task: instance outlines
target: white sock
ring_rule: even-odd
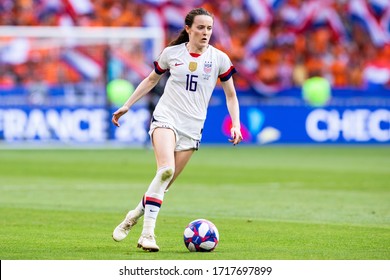
[[[142,234],[150,235],[149,234],[154,235],[154,231],[158,214],[163,201],[164,196],[164,192],[169,183],[172,179],[174,174],[174,168],[169,166],[167,167],[163,167],[158,170],[147,191],[144,197],[144,222]]]
[[[138,219],[144,215],[144,196],[134,210],[135,212],[136,219]]]

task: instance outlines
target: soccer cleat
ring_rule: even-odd
[[[144,234],[139,238],[137,247],[140,248],[141,248],[146,251],[153,252],[158,252],[159,250],[159,248],[157,244],[156,243],[155,236],[151,234],[147,235]]]
[[[133,226],[137,223],[137,219],[134,214],[135,212],[136,211],[133,210],[129,211],[125,218],[114,230],[112,236],[114,240],[118,242],[121,241],[126,238],[129,232]]]

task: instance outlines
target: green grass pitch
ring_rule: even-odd
[[[111,239],[112,230],[124,217],[128,210],[138,203],[155,173],[155,162],[152,150],[134,149],[82,149],[0,150],[0,237],[1,245],[0,256],[2,260],[38,259],[43,260],[176,260],[329,260],[390,260],[390,148],[386,146],[374,147],[330,147],[284,146],[250,147],[242,145],[235,147],[203,147],[195,153],[187,167],[166,195],[157,224],[156,232],[160,253],[147,253],[135,247],[142,227],[141,221],[124,241],[117,243]],[[220,242],[216,250],[210,253],[190,253],[183,244],[183,230],[192,219],[205,218],[215,223],[220,233]]]

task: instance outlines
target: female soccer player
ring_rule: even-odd
[[[236,71],[227,55],[209,44],[213,26],[213,16],[203,8],[196,8],[189,12],[185,19],[185,26],[177,38],[166,47],[154,63],[155,69],[139,85],[126,103],[113,114],[112,120],[113,124],[119,127],[119,118],[127,112],[131,106],[150,91],[158,82],[162,74],[169,70],[170,74],[163,93],[154,111],[149,133],[151,138],[157,165],[157,171],[155,176],[142,199],[135,209],[128,212],[125,219],[116,227],[113,233],[113,240],[118,241],[123,240],[142,215],[144,215],[143,230],[138,241],[138,247],[151,252],[156,252],[160,250],[156,242],[154,232],[157,217],[166,191],[182,171],[186,165],[194,151],[198,150],[209,101],[219,77],[226,97],[228,110],[232,120],[231,137],[230,141],[235,145],[240,143],[242,139],[240,128],[239,105],[232,77]]]

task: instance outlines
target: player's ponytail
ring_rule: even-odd
[[[191,27],[194,21],[195,16],[200,15],[205,15],[209,16],[213,18],[213,15],[209,12],[203,8],[196,8],[192,10],[186,15],[185,21],[185,25]],[[183,28],[176,39],[172,40],[168,45],[168,46],[172,46],[181,44],[189,41],[189,36],[185,28]]]
[[[181,44],[189,41],[189,36],[186,30],[184,29],[183,28],[177,38],[171,41],[168,46],[172,46]]]

